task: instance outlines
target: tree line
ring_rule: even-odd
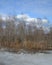
[[[26,23],[27,22],[22,19],[23,20],[19,20],[15,17],[10,18],[10,16],[8,20],[7,17],[5,21],[4,22],[0,16],[0,48],[4,47],[2,48],[14,49],[12,50],[16,49],[15,50],[23,49],[27,49],[34,50],[32,49],[36,50],[34,49],[39,50],[43,49],[42,50],[48,49],[52,49],[52,27],[50,27],[50,31],[47,33],[46,34],[41,26],[39,29],[34,25],[33,27],[30,25],[27,26]]]

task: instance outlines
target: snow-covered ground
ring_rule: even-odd
[[[52,53],[50,54],[39,53],[31,54],[23,54],[25,53],[17,54],[13,53],[5,52],[0,51],[0,65],[52,65]]]

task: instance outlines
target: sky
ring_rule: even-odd
[[[31,17],[36,18],[46,18],[50,21],[48,22],[52,24],[52,0],[0,0],[0,14],[5,15],[17,15],[23,13],[23,14],[27,14]]]

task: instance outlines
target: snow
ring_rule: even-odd
[[[28,54],[20,53],[22,54],[17,54],[6,52],[4,52],[0,51],[0,65],[52,65],[52,53],[50,54],[39,53],[33,54]]]

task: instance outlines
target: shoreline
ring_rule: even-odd
[[[21,53],[27,54],[31,54],[40,53],[51,54],[52,52],[51,53],[52,50],[48,49],[50,50],[27,50],[21,49],[17,51],[15,50],[10,50],[12,49],[8,50],[10,49],[1,48],[0,51],[3,52],[8,52],[20,54]]]

